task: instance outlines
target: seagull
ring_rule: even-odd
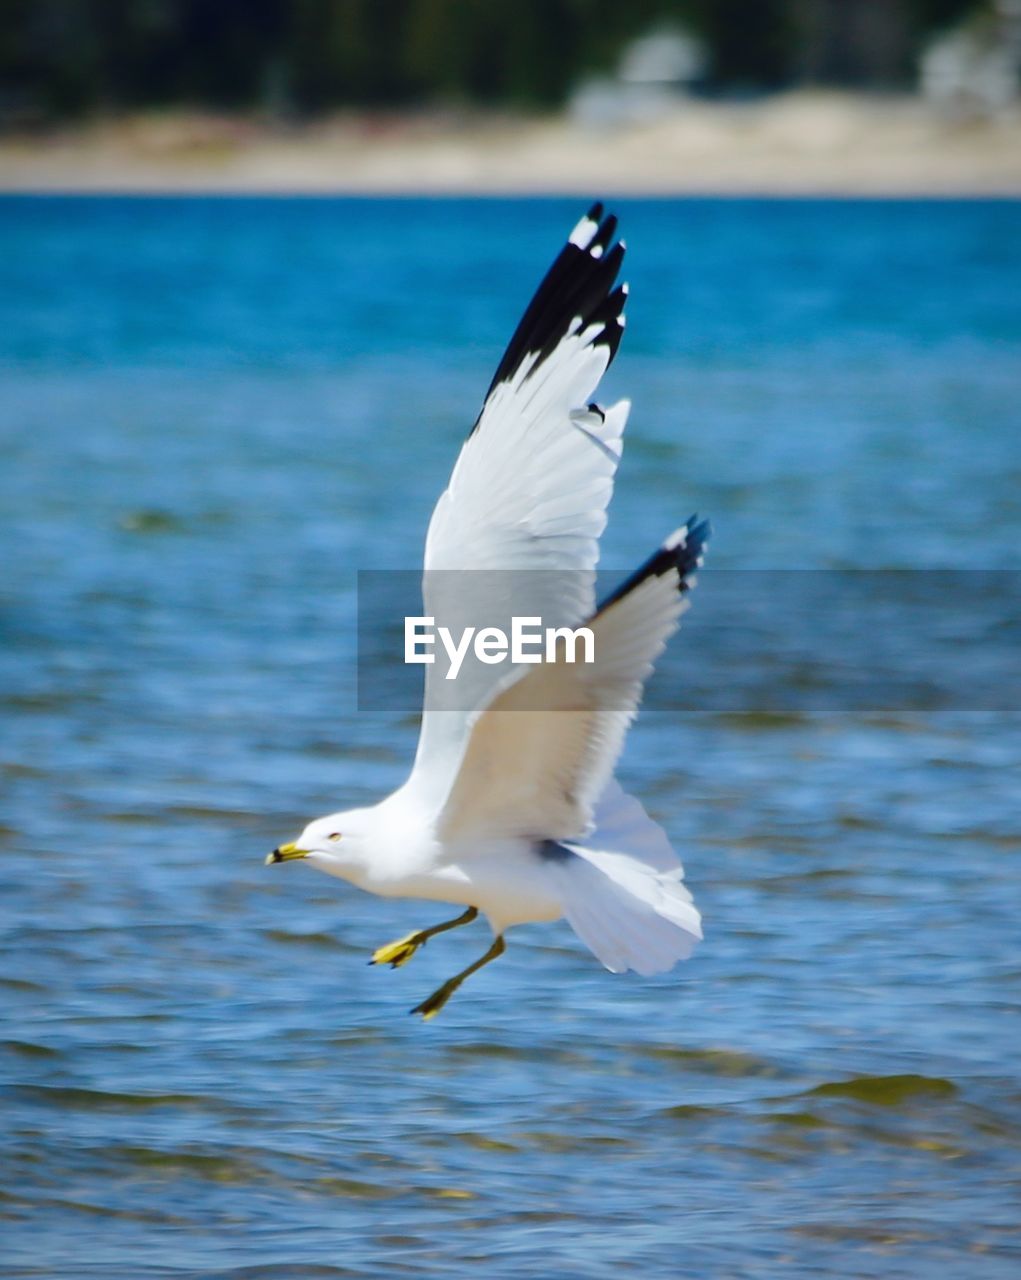
[[[710,532],[708,522],[691,517],[609,596],[596,604],[595,569],[630,405],[627,399],[605,408],[592,399],[624,333],[627,284],[616,284],[626,248],[616,237],[617,219],[598,203],[576,224],[515,329],[427,530],[423,578],[424,614],[457,633],[471,619],[537,617],[554,626],[585,627],[592,634],[591,660],[572,661],[564,638],[536,662],[468,664],[452,683],[438,660],[426,668],[424,706],[416,755],[408,781],[376,805],[331,814],[310,822],[297,840],[274,849],[266,864],[300,861],[382,897],[411,897],[463,907],[462,913],[378,948],[368,963],[401,967],[432,938],[484,916],[493,932],[491,946],[410,1012],[431,1020],[467,978],[504,953],[506,931],[515,925],[563,919],[610,972],[661,973],[688,957],[702,936],[700,915],[683,880],[683,869],[665,833],[613,776],[647,679],[686,607]]]

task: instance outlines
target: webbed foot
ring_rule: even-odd
[[[443,1008],[460,984],[458,980],[448,980],[424,1001],[409,1012],[413,1014],[420,1014],[425,1021],[432,1020]]]
[[[424,1001],[409,1012],[419,1014],[426,1022],[436,1016],[465,979],[502,954],[505,949],[505,944],[502,936],[498,935],[487,952],[476,961],[444,983]]]
[[[479,915],[476,907],[468,907],[462,914],[456,918],[422,930],[417,930],[400,939],[377,949],[368,963],[373,964],[390,964],[392,968],[400,967],[413,957],[418,948],[422,946],[433,936],[472,922]]]
[[[428,933],[421,931],[415,931],[402,938],[378,948],[373,954],[369,964],[389,964],[393,968],[400,967],[409,961],[415,953],[428,939]]]

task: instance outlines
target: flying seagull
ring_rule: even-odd
[[[591,631],[591,661],[570,661],[564,642],[536,664],[472,664],[453,700],[441,664],[427,666],[424,709],[416,758],[408,781],[379,804],[320,817],[266,858],[268,863],[298,860],[383,897],[415,897],[464,907],[463,913],[379,948],[369,962],[402,966],[433,936],[486,916],[494,937],[487,951],[411,1011],[429,1019],[436,1015],[467,977],[502,954],[510,926],[563,918],[610,972],[662,973],[689,955],[701,936],[700,917],[665,833],[614,779],[615,767],[654,663],[685,611],[709,534],[709,524],[692,517],[668,537],[642,566],[597,607],[595,568],[630,402],[604,408],[591,400],[621,341],[627,285],[616,283],[626,247],[615,239],[617,220],[597,203],[578,223],[530,302],[497,369],[481,410],[431,518],[425,545],[424,614],[455,631],[473,616],[541,615],[545,622]]]

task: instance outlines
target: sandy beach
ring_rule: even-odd
[[[990,120],[952,119],[913,98],[887,98],[804,91],[748,103],[681,101],[650,121],[613,128],[585,126],[561,117],[531,118],[447,113],[403,114],[347,114],[300,126],[271,125],[249,118],[175,112],[96,121],[75,129],[7,136],[0,141],[0,190],[8,192],[407,193],[520,193],[862,195],[1021,195],[1021,113]]]

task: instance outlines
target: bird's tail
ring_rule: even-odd
[[[643,975],[664,972],[689,956],[702,935],[700,915],[683,881],[683,869],[661,828],[648,817],[639,801],[623,792],[616,782],[609,783],[596,809],[594,831],[582,842],[563,842],[564,855],[550,869],[557,877],[565,917],[578,936],[612,973],[631,969]]]

